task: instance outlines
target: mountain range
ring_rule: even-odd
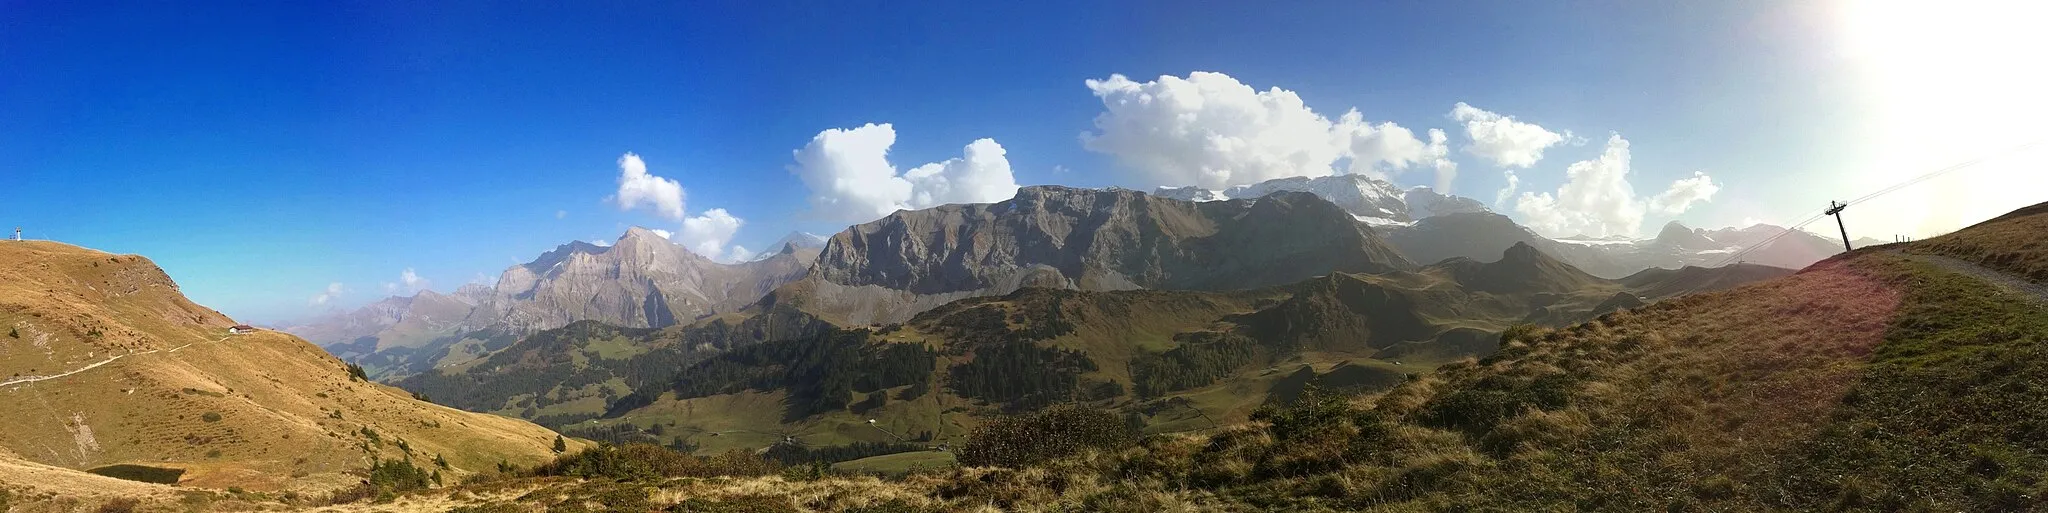
[[[423,290],[412,296],[390,297],[353,311],[340,312],[283,328],[373,369],[373,374],[408,374],[443,363],[451,353],[458,359],[503,347],[510,339],[586,319],[624,327],[666,327],[747,306],[778,286],[802,276],[823,246],[815,236],[793,232],[778,249],[750,261],[728,264],[706,259],[645,228],[633,227],[607,247],[575,240],[542,254],[532,261],[506,269],[492,286],[469,284],[448,295]]]
[[[446,295],[424,290],[285,328],[366,366],[376,377],[394,379],[483,357],[524,336],[584,319],[632,329],[679,326],[717,315],[784,304],[840,326],[898,323],[944,303],[972,297],[1006,294],[1019,288],[1232,290],[1282,284],[1333,272],[1372,273],[1408,269],[1452,258],[1491,259],[1508,247],[1524,243],[1599,278],[1619,279],[1653,268],[1720,265],[1735,260],[1796,269],[1833,253],[1836,242],[1808,233],[1760,225],[1742,229],[1696,230],[1672,223],[1653,239],[1546,238],[1473,200],[1418,187],[1406,189],[1363,175],[1278,179],[1221,191],[1165,187],[1149,195],[1129,190],[1041,186],[1021,188],[1013,199],[995,203],[947,205],[898,213],[825,237],[793,232],[756,260],[735,264],[715,263],[640,227],[627,230],[611,247],[573,241],[505,271],[494,286],[470,285]]]

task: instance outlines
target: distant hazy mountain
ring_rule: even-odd
[[[494,286],[468,285],[449,296],[425,290],[414,296],[389,298],[354,311],[342,312],[284,329],[308,338],[342,356],[380,354],[364,361],[382,371],[400,367],[400,375],[431,367],[446,358],[448,347],[463,344],[466,337],[484,339],[528,334],[586,319],[623,327],[656,328],[686,323],[706,315],[735,310],[758,299],[777,286],[802,276],[816,257],[815,243],[795,234],[758,260],[726,265],[698,255],[644,228],[631,228],[609,247],[575,240],[503,272]]]
[[[1437,216],[1466,213],[1487,213],[1492,212],[1476,199],[1439,193],[1427,186],[1419,186],[1407,190],[1403,195],[1403,199],[1412,218],[1419,220]]]
[[[1741,262],[1795,269],[1802,268],[1842,252],[1840,240],[1797,230],[1788,232],[1783,228],[1767,225],[1709,230],[1691,228],[1674,221],[1664,226],[1655,238],[1644,240],[1606,239],[1562,239],[1557,242],[1601,253],[1622,267],[1675,269],[1686,266],[1711,266]]]
[[[1314,178],[1284,178],[1217,191],[1195,187],[1159,188],[1154,195],[1192,201],[1216,201],[1257,197],[1277,191],[1309,192],[1333,202],[1379,230],[1407,258],[1422,265],[1451,257],[1486,258],[1518,243],[1526,243],[1599,277],[1620,278],[1647,269],[1721,265],[1729,256],[1760,244],[1735,260],[1779,267],[1799,269],[1840,252],[1840,240],[1801,231],[1785,234],[1782,228],[1767,225],[1702,231],[1674,222],[1664,227],[1654,239],[1637,240],[1624,236],[1547,238],[1489,210],[1477,200],[1438,193],[1425,186],[1402,190],[1387,182],[1359,175],[1337,175]],[[1872,239],[1861,239],[1858,246],[1882,243]]]
[[[804,250],[818,250],[823,248],[830,239],[825,236],[798,231],[794,231],[766,247],[768,249],[753,259],[758,260],[764,260],[784,252],[798,252]]]
[[[1281,192],[1259,198],[1208,202],[1183,201],[1121,189],[1100,190],[1038,185],[1020,189],[1015,198],[994,204],[949,205],[923,210],[898,212],[880,220],[852,227],[832,238],[809,277],[781,288],[768,301],[799,301],[806,310],[841,323],[898,322],[917,312],[965,297],[1004,294],[1025,286],[1103,290],[1146,288],[1224,290],[1282,284],[1333,272],[1380,272],[1414,267],[1353,215],[1316,194]]]
[[[502,274],[493,293],[480,302],[468,321],[471,326],[505,326],[522,333],[557,327],[579,320],[596,320],[625,327],[662,327],[689,321],[701,315],[731,309],[759,298],[759,292],[800,275],[809,262],[796,252],[780,253],[762,260],[735,264],[722,264],[696,254],[648,230],[634,226],[608,248],[574,242],[527,264],[511,267]]]

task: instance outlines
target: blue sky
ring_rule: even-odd
[[[197,300],[244,320],[275,322],[378,299],[406,268],[444,292],[568,241],[609,239],[631,224],[678,230],[678,220],[646,208],[620,209],[618,160],[627,151],[643,157],[649,173],[681,184],[688,216],[720,207],[745,223],[727,243],[759,249],[792,230],[835,233],[848,221],[819,213],[792,156],[823,131],[888,122],[895,132],[888,159],[901,169],[958,157],[977,138],[999,142],[1017,184],[1161,186],[1115,154],[1084,148],[1080,136],[1107,107],[1083,81],[1122,74],[1137,82],[1216,71],[1259,91],[1281,87],[1332,120],[1354,107],[1370,122],[1447,131],[1454,192],[1490,202],[1506,183],[1501,165],[1474,154],[1452,108],[1459,102],[1584,140],[1549,145],[1539,162],[1515,170],[1520,191],[1558,193],[1571,163],[1599,158],[1615,132],[1628,140],[1628,179],[1642,201],[1698,171],[1710,175],[1719,192],[1676,215],[1645,214],[1645,232],[1672,218],[1707,226],[1794,221],[1827,202],[1878,189],[1954,155],[1990,147],[1982,138],[1960,138],[1915,159],[1886,154],[1915,124],[1884,107],[1951,90],[1888,92],[1872,85],[1887,59],[1857,39],[1886,41],[1905,14],[1855,17],[1834,3],[1789,7],[1763,2],[1570,2],[1319,3],[1280,10],[1250,2],[1048,2],[1006,7],[867,2],[777,7],[743,2],[512,6],[495,3],[121,3],[0,1],[0,223],[24,226],[30,236],[152,257]],[[1962,221],[1921,216],[1867,234],[1939,231]],[[1403,185],[1432,185],[1433,174],[1412,169],[1392,176]],[[308,301],[335,282],[344,291],[325,305]],[[1967,182],[1929,200],[1960,196]],[[2039,111],[2039,102],[2004,107]]]

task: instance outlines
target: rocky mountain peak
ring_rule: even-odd
[[[1678,248],[1711,249],[1718,246],[1713,240],[1677,221],[1671,221],[1665,225],[1654,240],[1656,244],[1669,247]]]
[[[1600,279],[1537,249],[1527,242],[1518,242],[1504,251],[1499,261],[1483,263],[1461,258],[1448,260],[1433,267],[1445,270],[1458,282],[1471,290],[1502,293],[1568,292],[1584,288]]]
[[[1521,265],[1532,264],[1538,264],[1550,258],[1525,241],[1519,241],[1504,251],[1501,262]]]

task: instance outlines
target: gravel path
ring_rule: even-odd
[[[2048,285],[2032,282],[2028,280],[1970,262],[1946,256],[1904,253],[1907,257],[1931,263],[1950,271],[1972,276],[1978,278],[2010,292],[2026,296],[2038,303],[2048,303]]]
[[[160,350],[149,350],[140,352],[113,356],[105,360],[82,367],[65,373],[43,376],[33,376],[0,382],[0,387],[32,383],[66,377],[106,365],[127,356],[136,356],[156,353]],[[168,353],[173,353],[193,344],[189,343],[166,351]],[[229,337],[223,337],[215,343],[224,341]]]

